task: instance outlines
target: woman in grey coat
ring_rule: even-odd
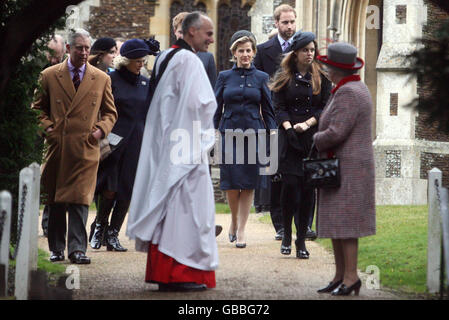
[[[317,218],[317,230],[319,238],[331,238],[335,257],[336,269],[334,278],[327,287],[318,290],[319,293],[332,292],[332,295],[349,295],[353,290],[357,296],[362,285],[357,273],[358,238],[375,234],[375,181],[374,160],[372,142],[372,116],[373,104],[368,88],[356,73],[364,64],[363,60],[357,57],[357,49],[352,45],[345,43],[333,43],[328,48],[328,55],[316,57],[327,66],[329,79],[336,85],[328,102],[320,118],[318,131],[313,138],[317,149],[322,157],[331,157],[335,155],[340,160],[341,187],[337,188],[319,190]]]

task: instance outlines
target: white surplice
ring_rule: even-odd
[[[176,53],[169,63],[156,89],[148,111],[129,212],[127,234],[130,239],[136,239],[136,250],[148,252],[148,243],[158,244],[158,250],[187,266],[206,271],[215,270],[218,266],[218,251],[215,236],[215,212],[214,193],[205,153],[213,147],[214,142],[213,117],[217,107],[215,96],[201,61],[193,52],[183,49]],[[168,49],[161,53],[155,65],[156,71],[166,56],[172,49]],[[202,163],[198,160],[203,154]]]

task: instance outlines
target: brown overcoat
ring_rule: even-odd
[[[117,118],[117,114],[112,93],[110,76],[87,63],[83,79],[77,91],[75,91],[66,59],[64,62],[48,68],[41,73],[41,80],[42,90],[35,101],[33,108],[41,111],[39,118],[44,132],[48,127],[53,126],[54,130],[44,135],[49,146],[42,171],[42,182],[44,190],[48,194],[47,203],[68,203],[89,205],[93,200],[100,154],[99,143],[91,134],[99,127],[106,136],[111,130]]]
[[[322,157],[328,152],[333,151],[340,162],[341,184],[340,188],[332,189],[319,189],[317,216],[317,232],[319,237],[324,238],[342,239],[347,238],[357,238],[375,234],[376,230],[375,215],[375,173],[372,140],[372,118],[373,106],[371,97],[368,89],[362,81],[351,81],[340,87],[330,98],[319,120],[319,130],[314,137],[315,144]]]

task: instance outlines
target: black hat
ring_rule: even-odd
[[[114,39],[107,37],[102,37],[104,38],[100,38],[95,41],[91,48],[91,53],[93,54],[105,51],[106,52],[110,51],[112,48],[116,46],[116,42]]]
[[[140,39],[130,39],[132,40],[128,40],[123,43],[120,49],[120,55],[130,59],[135,59],[143,57],[147,55],[151,54],[151,52],[148,46],[144,40]]]
[[[295,51],[306,46],[307,45],[311,42],[315,40],[316,38],[315,34],[311,32],[307,32],[297,31],[294,35],[292,40],[291,47],[290,47],[292,51]]]
[[[251,38],[254,43],[256,44],[256,39],[254,35],[254,34],[249,31],[245,30],[239,30],[232,35],[229,46],[230,48],[234,42],[239,39],[246,36],[247,37]]]

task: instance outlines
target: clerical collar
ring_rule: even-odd
[[[194,51],[190,45],[185,41],[181,38],[177,40],[173,46],[172,44],[172,48],[181,48],[189,50],[193,52],[195,52]]]

